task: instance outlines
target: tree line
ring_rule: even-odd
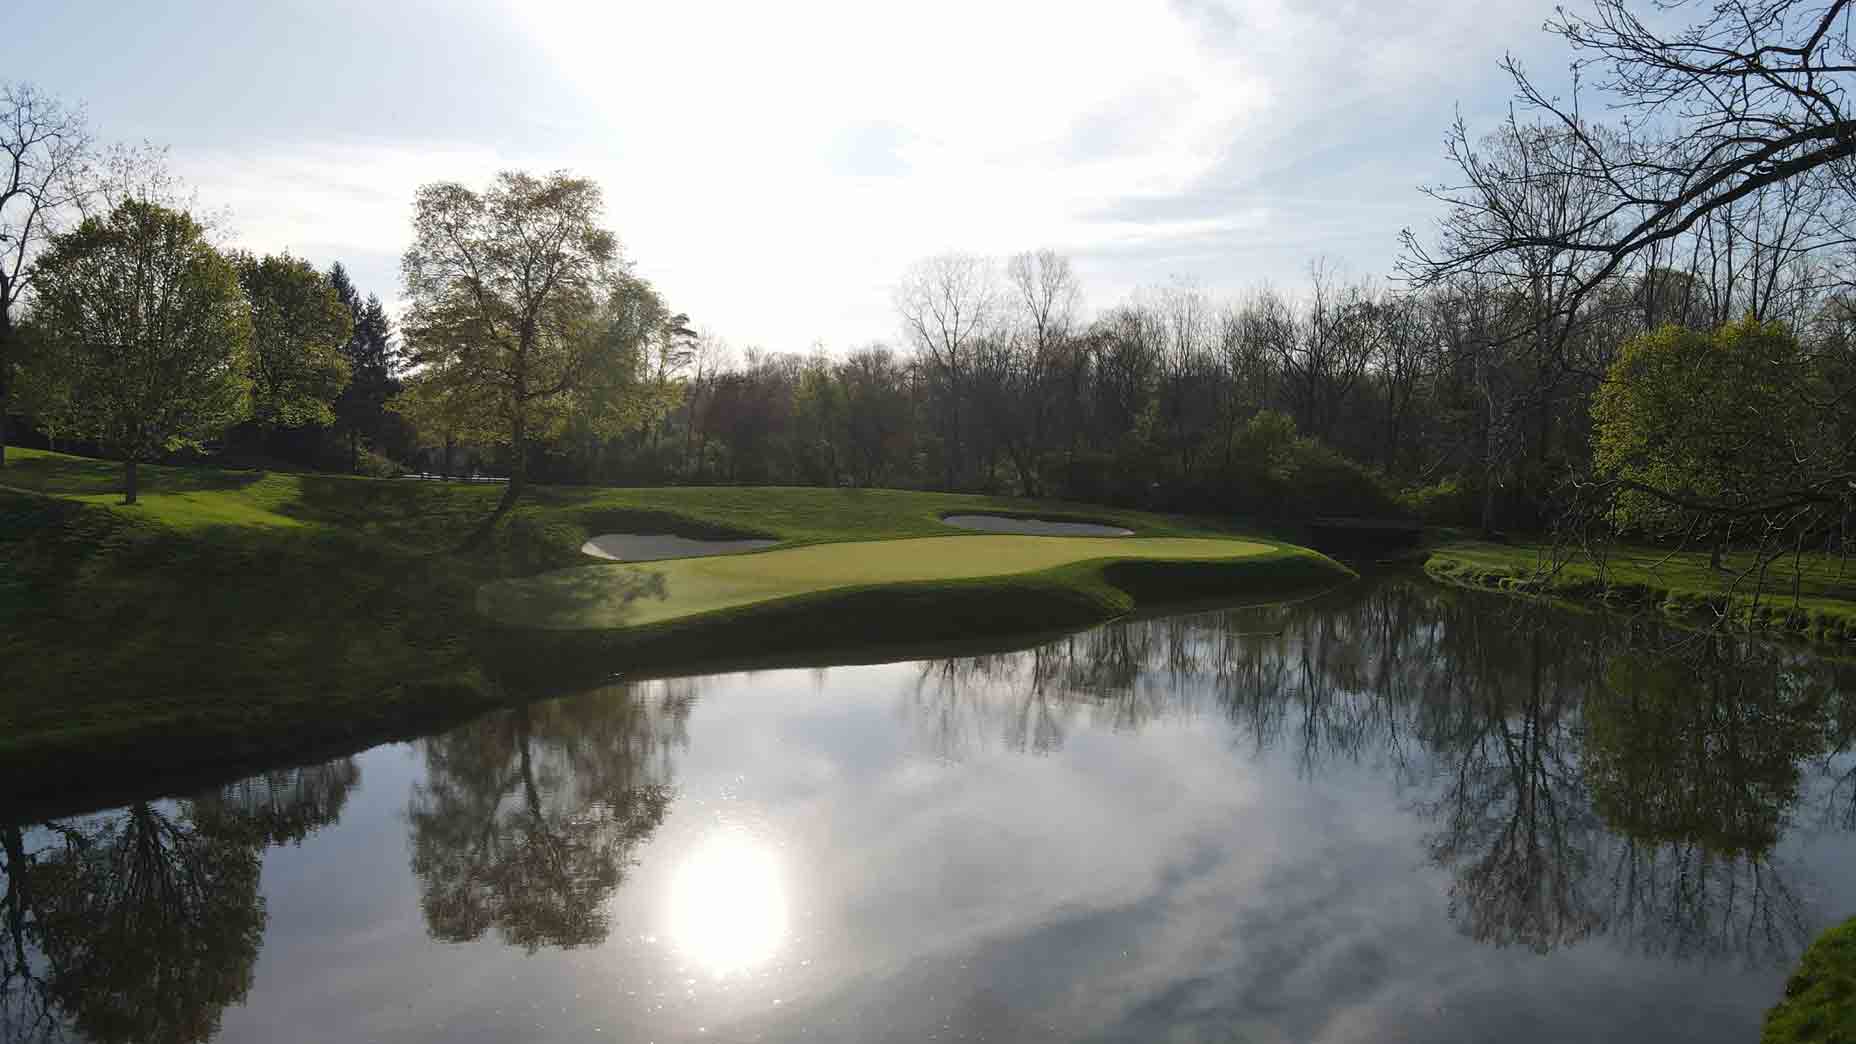
[[[124,500],[136,500],[139,464],[185,450],[211,448],[235,459],[276,459],[361,470],[363,449],[401,438],[387,405],[399,392],[394,324],[378,295],[363,297],[338,261],[325,272],[288,253],[262,255],[222,245],[215,216],[203,211],[167,171],[162,151],[149,147],[96,149],[82,113],[26,84],[0,90],[0,146],[10,158],[10,175],[0,192],[4,253],[0,260],[0,464],[4,464],[8,413],[23,413],[48,444],[76,443],[124,460]]]
[[[1046,249],[993,259],[952,252],[919,261],[894,286],[897,338],[838,354],[735,350],[670,307],[630,263],[604,221],[599,186],[569,173],[504,173],[483,189],[437,181],[419,190],[402,275],[407,308],[396,337],[386,314],[298,259],[217,255],[197,220],[132,193],[68,230],[54,222],[105,193],[71,187],[88,154],[80,119],[26,87],[7,94],[15,175],[1,297],[5,395],[44,435],[94,440],[131,461],[240,430],[344,433],[351,469],[368,448],[425,471],[485,470],[509,479],[499,518],[530,481],[608,483],[789,483],[983,490],[1180,510],[1275,516],[1398,515],[1496,530],[1564,526],[1770,548],[1841,545],[1851,499],[1856,295],[1851,292],[1853,122],[1841,108],[1853,61],[1848,0],[1766,0],[1715,4],[1675,33],[1647,26],[1624,0],[1593,0],[1586,15],[1562,14],[1546,26],[1571,48],[1577,76],[1569,99],[1545,91],[1510,61],[1517,102],[1503,125],[1478,138],[1459,121],[1447,140],[1457,179],[1428,189],[1441,215],[1429,231],[1407,231],[1395,281],[1384,285],[1318,260],[1295,289],[1216,295],[1183,278],[1092,311],[1070,258]],[[147,329],[192,339],[200,352],[140,350],[152,308],[167,317]],[[129,289],[120,272],[155,273],[156,245],[168,275]],[[1609,125],[1584,114],[1593,92],[1618,117]],[[33,364],[35,337],[56,364]]]

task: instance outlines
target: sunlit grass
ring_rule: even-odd
[[[673,560],[633,565],[588,565],[490,585],[479,595],[481,608],[502,623],[545,628],[598,628],[648,624],[771,600],[853,586],[976,579],[1034,573],[1081,562],[1159,560],[1172,562],[1230,560],[1273,552],[1277,546],[1251,541],[1198,538],[1116,538],[985,535],[976,537],[949,536],[824,544],[747,554]]]

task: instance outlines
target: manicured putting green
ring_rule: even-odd
[[[1130,538],[998,536],[986,535],[833,543],[748,554],[623,565],[584,566],[485,585],[478,593],[478,608],[490,618],[509,625],[554,629],[595,629],[634,626],[836,588],[877,584],[960,580],[1031,573],[1085,561],[1112,559],[1207,561],[1263,555],[1280,550],[1271,544],[1216,538]]]

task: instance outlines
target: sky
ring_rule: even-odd
[[[1390,276],[1402,227],[1428,228],[1438,210],[1418,189],[1449,177],[1443,137],[1459,111],[1478,134],[1502,119],[1511,90],[1497,63],[1510,51],[1550,83],[1569,56],[1540,26],[1553,11],[1543,0],[1353,3],[1310,0],[1193,0],[706,3],[461,0],[395,3],[175,0],[156,5],[62,0],[5,20],[0,75],[83,105],[100,140],[158,142],[206,207],[226,209],[233,244],[346,264],[360,288],[395,303],[415,188],[440,179],[482,186],[498,169],[571,170],[603,185],[609,221],[636,267],[697,325],[742,348],[839,351],[900,337],[891,291],[911,261],[950,250],[994,256],[1051,247],[1072,257],[1091,308],[1105,308],[1140,288],[1185,282],[1219,295],[1266,284],[1294,292],[1317,257],[1365,279]]]

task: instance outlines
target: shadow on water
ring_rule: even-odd
[[[1776,646],[1554,611],[1394,576],[1289,605],[1120,622],[1016,651],[950,656],[915,664],[900,703],[915,746],[951,763],[1000,754],[1055,755],[1082,730],[1136,733],[1172,719],[1214,719],[1240,755],[1288,758],[1304,779],[1364,767],[1386,780],[1422,827],[1418,853],[1448,879],[1447,916],[1460,934],[1485,944],[1555,951],[1601,937],[1647,956],[1771,965],[1794,959],[1820,915],[1805,901],[1812,887],[1782,855],[1785,840],[1856,828],[1856,667]],[[267,919],[258,873],[266,847],[301,843],[340,818],[360,771],[347,757],[176,798],[0,828],[0,1040],[205,1041],[249,990]],[[620,685],[489,714],[419,742],[423,771],[402,808],[426,933],[445,943],[491,938],[524,951],[597,945],[611,934],[611,900],[671,807],[691,709],[705,683],[696,678]]]

